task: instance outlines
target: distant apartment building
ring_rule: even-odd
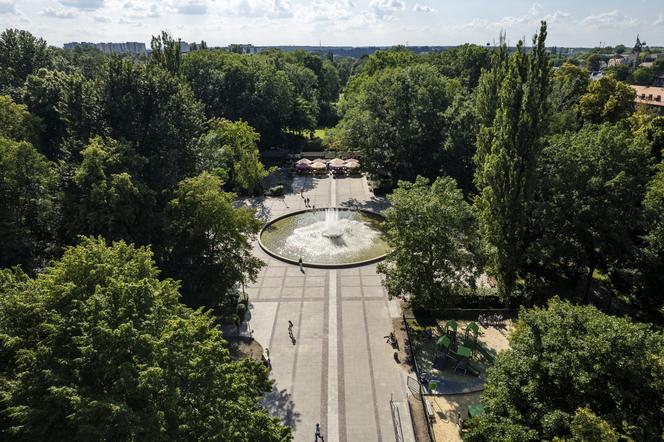
[[[637,104],[647,106],[656,110],[660,114],[664,114],[664,88],[660,87],[631,85],[636,94],[635,101]]]
[[[621,56],[616,56],[608,60],[608,67],[614,67],[620,65],[627,65],[629,61],[625,58]]]
[[[243,54],[255,54],[259,52],[258,48],[254,46],[251,44],[231,44],[226,48],[231,52]]]
[[[145,43],[138,42],[110,43],[73,42],[63,44],[65,49],[73,49],[77,47],[93,47],[106,54],[117,53],[124,53],[134,55],[143,55],[147,53]],[[187,49],[188,51],[188,44]]]

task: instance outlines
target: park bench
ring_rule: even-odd
[[[427,399],[424,400],[427,415],[428,419],[432,422],[436,421],[435,420],[435,417],[432,406],[431,405],[429,400]]]

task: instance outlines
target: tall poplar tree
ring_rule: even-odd
[[[523,264],[524,240],[528,218],[527,213],[528,203],[531,197],[536,159],[541,148],[540,139],[546,112],[549,64],[545,46],[547,31],[546,23],[542,21],[539,33],[534,36],[532,51],[527,53],[521,40],[514,51],[509,57],[504,43],[496,53],[492,69],[484,72],[481,77],[476,99],[480,128],[475,159],[477,167],[475,181],[479,194],[475,201],[482,236],[486,245],[491,271],[497,278],[501,295],[507,301],[515,289],[519,270]]]

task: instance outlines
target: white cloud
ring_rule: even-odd
[[[413,8],[413,11],[417,12],[432,13],[437,11],[438,10],[434,8],[427,5],[422,5],[418,3],[416,3]]]
[[[539,3],[533,3],[531,7],[530,14],[534,16],[541,14],[544,9],[542,5]]]
[[[627,27],[638,25],[638,20],[632,17],[627,16],[621,13],[617,10],[613,10],[613,11],[586,16],[580,23],[580,25],[598,28]]]
[[[14,1],[0,1],[0,14],[12,14],[17,12],[16,9],[15,5],[16,6]]]
[[[158,5],[154,3],[147,5],[133,4],[129,2],[124,4],[124,8],[131,10],[127,15],[133,18],[153,18],[160,17],[160,11]]]
[[[394,13],[405,9],[405,3],[401,0],[371,0],[369,5],[372,9],[372,13],[377,19],[382,20],[388,20],[392,18]]]
[[[118,24],[124,25],[135,26],[141,26],[142,24],[141,22],[137,20],[133,20],[123,17],[122,17],[118,20]]]
[[[38,13],[41,15],[54,18],[63,19],[74,19],[77,15],[72,11],[65,10],[59,9],[61,10],[56,10],[52,8],[46,8]]]
[[[174,9],[176,13],[187,15],[203,15],[207,13],[208,9],[207,4],[202,1],[195,0],[193,1],[187,1],[177,4]]]
[[[222,9],[221,14],[242,17],[262,17],[275,19],[280,18],[289,18],[294,16],[290,3],[286,0],[229,0]]]
[[[349,20],[353,15],[351,10],[354,6],[350,1],[329,1],[315,0],[310,5],[310,7],[302,11],[305,21],[314,22],[334,22]]]
[[[58,0],[62,5],[71,7],[79,9],[90,10],[95,10],[101,8],[104,4],[104,0]]]
[[[97,22],[102,23],[111,23],[111,19],[107,17],[103,16],[94,16],[94,20]]]
[[[544,16],[541,20],[543,20],[550,24],[551,23],[561,22],[563,21],[571,18],[571,14],[568,13],[563,11],[557,10],[552,14],[548,14]]]
[[[659,26],[664,25],[664,15],[662,14],[660,14],[657,19],[653,24],[653,26]]]

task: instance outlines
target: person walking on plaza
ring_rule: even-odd
[[[316,423],[315,432],[315,442],[319,442],[319,438],[321,442],[324,442],[324,439],[322,435],[321,436],[320,424],[318,423]]]
[[[304,273],[303,264],[303,262],[302,257],[300,257],[298,262],[299,266],[301,272]]]
[[[301,198],[305,199],[304,198],[304,194],[303,196],[304,188],[302,187],[300,192]]]

